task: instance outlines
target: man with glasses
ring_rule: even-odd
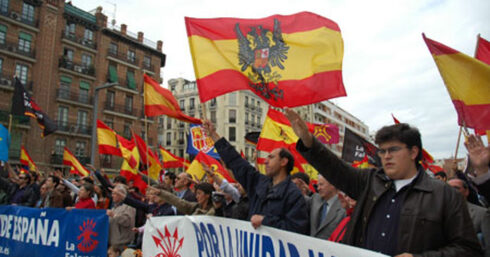
[[[16,183],[12,182],[5,178],[0,177],[0,188],[4,190],[8,193],[9,199],[9,203],[15,205],[19,205],[31,207],[34,207],[36,203],[39,198],[39,194],[37,194],[33,186],[31,186],[31,178],[29,174],[25,173],[20,173],[16,182]]]
[[[403,123],[383,127],[376,133],[375,140],[379,147],[378,155],[381,159],[382,168],[369,171],[355,169],[340,159],[317,140],[308,130],[306,123],[292,110],[286,108],[286,115],[300,139],[297,143],[297,149],[329,182],[355,200],[357,204],[344,236],[343,242],[352,245],[395,256],[481,256],[481,250],[464,199],[455,190],[438,180],[429,177],[420,165],[422,144],[419,130]]]

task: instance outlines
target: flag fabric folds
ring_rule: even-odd
[[[155,81],[150,77],[144,74],[144,103],[145,115],[150,117],[155,116],[161,115],[165,115],[185,122],[197,124],[202,124],[201,120],[187,115],[182,112],[175,98],[172,94],[171,91],[162,87]]]
[[[7,129],[1,123],[0,125],[0,161],[8,161],[9,157],[10,135]]]
[[[162,170],[162,166],[157,155],[149,148],[147,146],[144,140],[139,136],[135,133],[133,131],[133,138],[135,139],[140,158],[140,170],[142,168],[141,167],[145,167],[148,173],[148,176],[153,179],[157,180],[159,175],[161,168]]]
[[[340,96],[346,96],[342,78],[343,43],[339,26],[333,21],[310,12],[302,12],[292,15],[275,15],[259,19],[217,18],[211,19],[185,18],[187,32],[201,103],[229,92],[240,90],[250,90],[266,101],[271,105],[278,107],[292,107],[309,104]]]
[[[52,133],[57,130],[57,126],[55,122],[48,117],[40,108],[31,97],[26,90],[18,78],[15,78],[15,82],[14,93],[12,99],[12,103],[11,114],[21,116],[25,115],[36,119],[42,131],[41,137],[44,137]]]
[[[34,162],[28,153],[24,146],[21,146],[20,159],[20,163],[27,168],[30,172],[37,171],[37,168]]]
[[[478,37],[477,46],[476,51],[475,58],[489,65],[490,65],[490,42],[483,38],[479,36]]]
[[[194,178],[199,181],[204,177],[205,173],[204,168],[203,170],[202,164],[206,164],[208,167],[231,183],[236,182],[232,176],[228,172],[220,163],[220,162],[208,155],[203,152],[199,152],[194,159],[186,171],[189,174]]]
[[[63,164],[66,165],[70,166],[70,173],[75,174],[77,174],[83,176],[88,176],[90,173],[66,147],[64,148],[63,159]]]
[[[146,194],[146,190],[147,186],[146,182],[142,179],[141,175],[138,172],[138,167],[132,168],[125,159],[123,162],[120,169],[120,175],[126,178],[128,183],[132,182],[133,186],[137,187],[142,193],[142,194]]]
[[[247,132],[245,136],[245,141],[248,143],[256,146],[257,145],[260,134],[260,132]]]
[[[191,155],[196,155],[201,151],[207,154],[216,159],[220,159],[220,157],[216,149],[215,149],[213,140],[208,136],[205,133],[201,125],[195,125],[191,124],[189,128],[189,133],[187,139],[187,145],[186,152]]]
[[[138,150],[134,141],[134,139],[132,140],[128,140],[123,137],[119,135],[116,135],[117,138],[119,143],[119,147],[121,151],[123,157],[131,168],[131,171],[136,174],[138,173],[138,170],[140,158]]]
[[[117,143],[116,133],[109,127],[101,121],[97,119],[97,137],[99,148],[99,154],[106,154],[111,155],[122,156],[121,151],[118,146]]]
[[[188,167],[190,163],[186,160],[171,153],[171,152],[160,146],[160,151],[163,161],[163,167],[166,168],[175,168]]]
[[[490,65],[484,63],[478,60],[457,51],[431,39],[427,38],[423,34],[423,37],[433,57],[445,84],[457,112],[459,125],[477,129],[490,129]]]
[[[365,156],[367,155],[368,161],[371,164],[377,167],[381,167],[381,161],[377,154],[378,148],[374,145],[362,137],[358,135],[346,127],[344,135],[344,141],[342,151],[342,158],[344,161],[352,163],[357,162],[362,162]]]

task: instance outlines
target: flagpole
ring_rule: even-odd
[[[9,114],[9,118],[8,129],[9,134],[11,134],[12,120],[12,114]]]
[[[149,166],[148,161],[149,163],[148,146],[149,148],[148,139],[148,129],[147,118],[145,110],[143,110],[144,114],[144,119],[145,135],[146,149],[146,164],[148,183],[147,181],[148,186],[151,186],[150,179],[150,173]],[[145,109],[145,92],[144,92],[143,93],[143,105]],[[144,74],[145,76],[146,72],[143,72],[143,91],[144,91]]]
[[[462,126],[460,126],[458,137],[457,142],[456,148],[454,156],[454,161],[458,160],[457,159],[457,157],[460,141],[460,140],[462,132]]]
[[[207,116],[206,111],[207,113],[206,105],[205,103],[201,103],[202,113],[203,115],[202,116],[204,120],[207,120]]]

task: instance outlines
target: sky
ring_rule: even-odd
[[[100,5],[110,21],[114,16],[118,25],[123,23],[128,25],[128,31],[134,32],[143,31],[146,37],[152,41],[163,40],[163,51],[167,56],[167,62],[161,73],[166,87],[168,79],[181,77],[191,80],[195,79],[184,21],[184,17],[208,18],[225,17],[252,18],[261,18],[276,14],[288,15],[303,11],[313,12],[335,21],[340,27],[344,43],[343,76],[347,97],[332,99],[334,103],[355,116],[368,125],[371,133],[386,125],[393,124],[391,113],[401,121],[408,123],[420,129],[424,148],[437,159],[454,157],[459,130],[456,112],[435,64],[422,38],[422,34],[470,56],[474,56],[477,34],[490,41],[490,0],[427,0],[423,1],[403,0],[356,1],[324,0],[261,0],[236,1],[226,0],[116,0],[109,1],[91,0],[72,0],[74,5],[86,11],[91,11]],[[458,157],[464,157],[466,151],[461,140]]]

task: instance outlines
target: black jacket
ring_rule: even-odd
[[[28,185],[27,185],[20,201],[19,205],[31,207],[34,207],[36,203],[39,199],[40,194],[38,193],[36,189],[36,185],[32,184]],[[5,192],[7,192],[9,199],[9,203],[12,203],[12,198],[20,188],[17,184],[12,182],[5,178],[1,177],[0,178],[0,188],[5,190]]]
[[[236,150],[223,137],[215,143],[216,149],[228,168],[232,170],[236,179],[243,187],[246,191],[249,199],[249,214],[248,218],[255,214],[265,215],[261,225],[269,226],[290,231],[304,234],[308,234],[309,226],[309,219],[305,200],[297,186],[291,181],[289,176],[282,182],[272,187],[272,179],[258,172],[248,161],[244,160]]]
[[[402,253],[406,252],[411,253],[415,256],[466,256],[470,257],[481,256],[481,250],[468,211],[465,201],[460,193],[441,181],[431,178],[420,168],[419,173],[412,188],[407,193],[400,215],[398,234],[397,252]],[[347,227],[343,242],[352,245],[361,247],[365,244],[367,223],[380,196],[390,188],[393,182],[384,173],[383,169],[374,170],[359,170],[352,167],[337,157],[314,138],[314,143],[310,149],[306,148],[300,139],[297,144],[297,149],[313,167],[317,169],[330,183],[358,202]]]

